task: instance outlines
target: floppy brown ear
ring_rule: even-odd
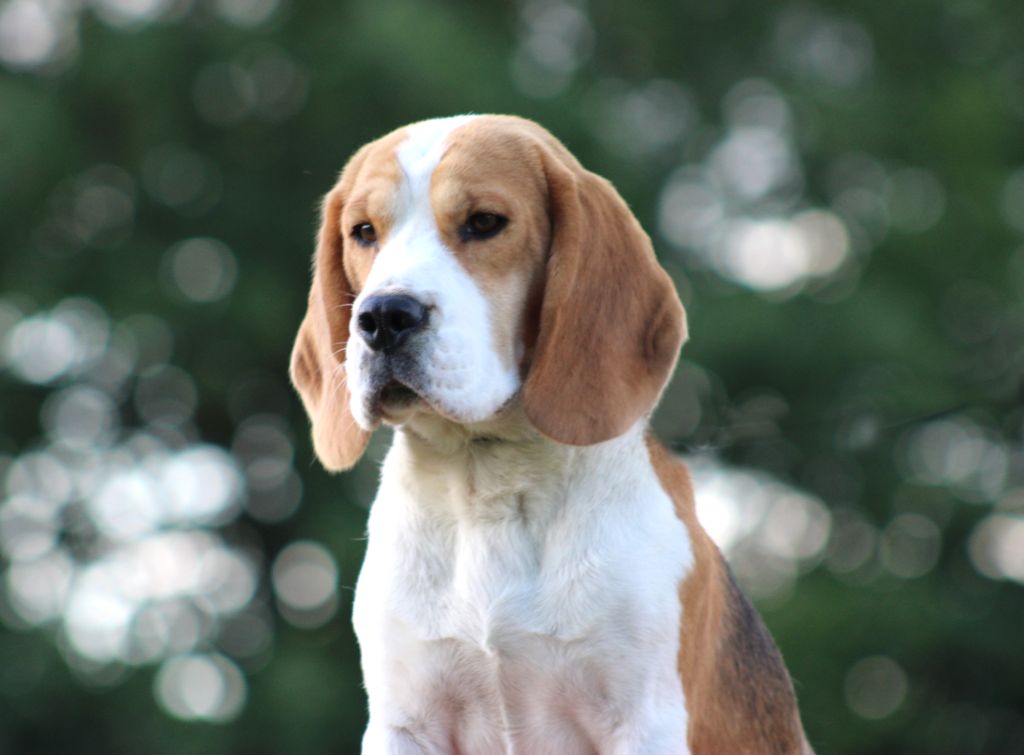
[[[312,435],[316,453],[324,467],[332,471],[348,469],[359,460],[371,435],[356,424],[349,406],[350,394],[343,365],[348,337],[352,303],[355,295],[344,268],[343,257],[343,240],[339,228],[342,205],[342,189],[338,187],[328,194],[324,202],[307,311],[298,333],[291,357],[290,376],[301,397],[312,424]]]
[[[542,155],[549,192],[549,209],[552,232],[534,356],[522,391],[526,415],[545,436],[572,445],[590,445],[621,435],[641,417],[652,410],[673,369],[686,334],[686,316],[669,275],[658,264],[650,240],[626,204],[609,182],[583,169],[569,153],[544,144]]]

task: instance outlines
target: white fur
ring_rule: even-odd
[[[401,752],[391,743],[405,736],[419,748],[409,752],[448,753],[455,742],[464,753],[648,753],[659,755],[686,751],[686,713],[677,666],[680,607],[677,587],[692,563],[686,531],[651,468],[639,425],[624,436],[593,447],[571,448],[535,437],[518,441],[465,443],[460,451],[436,447],[400,430],[383,467],[381,487],[370,514],[368,550],[357,588],[354,620],[361,647],[371,718],[363,752]]]
[[[355,594],[354,619],[370,706],[370,722],[363,741],[363,753],[503,753],[569,755],[596,753],[686,753],[686,705],[677,668],[681,614],[678,586],[693,564],[688,535],[658,480],[644,444],[642,421],[621,437],[591,447],[564,447],[538,435],[513,400],[520,380],[497,356],[487,299],[440,239],[425,190],[448,133],[463,121],[440,121],[418,126],[398,154],[406,176],[397,228],[375,262],[363,293],[396,289],[411,293],[437,308],[421,356],[432,379],[430,401],[441,413],[415,412],[398,430],[383,467],[381,485],[370,514],[368,549]],[[361,341],[354,332],[347,356],[355,417],[360,418]]]

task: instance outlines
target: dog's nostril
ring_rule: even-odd
[[[369,312],[363,312],[357,319],[358,326],[361,331],[366,334],[371,335],[377,330],[377,319],[373,313]]]

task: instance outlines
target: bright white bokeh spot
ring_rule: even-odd
[[[66,466],[59,456],[46,449],[25,453],[15,458],[7,469],[5,485],[8,495],[15,496],[22,494],[38,499],[37,507],[39,511],[55,512],[58,505],[64,504],[71,497],[73,490],[73,481]]]
[[[765,473],[728,467],[709,457],[688,459],[693,481],[698,519],[712,539],[730,559],[745,587],[758,598],[769,598],[784,594],[792,585],[799,571],[814,565],[824,553],[831,530],[831,517],[826,507],[814,497],[777,481]]]
[[[893,714],[904,703],[908,690],[908,682],[906,674],[896,662],[886,656],[871,656],[860,660],[849,670],[844,683],[844,690],[847,703],[852,711],[863,718],[871,720],[885,718]]]
[[[50,551],[36,560],[11,563],[6,573],[7,597],[16,613],[30,624],[43,624],[59,618],[64,611],[70,593],[75,572],[73,563],[67,555],[59,551]]]
[[[192,447],[172,456],[163,467],[159,475],[159,484],[167,500],[167,516],[170,521],[179,521],[196,523],[213,521],[220,517],[237,502],[243,489],[243,483],[237,463],[229,453],[216,446],[206,445]]]
[[[51,552],[57,546],[60,508],[46,499],[31,493],[23,493],[10,496],[0,504],[0,550],[5,558],[12,562],[31,561]]]
[[[248,604],[256,591],[257,583],[256,571],[250,559],[238,552],[215,547],[202,556],[197,577],[199,584],[203,585],[204,598],[220,613],[226,614],[238,611]]]
[[[774,291],[802,284],[808,278],[826,276],[835,271],[847,257],[849,244],[845,227],[834,214],[824,211],[816,210],[802,213],[790,219],[781,218],[754,220],[741,219],[727,223],[716,247],[713,262],[722,274],[749,287],[765,291]]]
[[[219,654],[192,654],[172,658],[164,662],[155,679],[155,693],[158,701],[171,716],[185,720],[201,720],[223,723],[233,720],[242,711],[247,695],[247,687],[244,675],[233,661]]]
[[[742,201],[754,201],[762,198],[772,191],[799,178],[799,168],[794,147],[783,133],[777,130],[756,126],[738,128],[731,131],[712,153],[709,158],[709,173],[714,184]]]
[[[979,572],[993,579],[1008,579],[1024,584],[1024,513],[995,513],[984,518],[975,528],[968,541],[968,552],[972,562]]]
[[[103,310],[94,302],[87,299],[70,298],[61,302],[51,310],[23,319],[10,329],[3,345],[3,351],[8,365],[16,377],[24,381],[40,384],[50,383],[70,373],[76,374],[90,367],[102,357],[107,347],[109,336],[109,323]]]
[[[338,570],[332,555],[321,545],[308,541],[300,541],[287,546],[275,559],[271,574],[273,588],[286,618],[293,623],[307,627],[320,625],[333,615],[336,604],[338,584]]]
[[[103,663],[112,662],[122,657],[126,648],[133,611],[132,603],[118,592],[116,586],[117,574],[104,565],[87,567],[77,574],[64,616],[64,629],[71,647],[80,655],[91,660]]]
[[[794,490],[776,497],[765,514],[762,530],[759,536],[768,550],[783,559],[794,562],[815,558],[824,548],[829,538],[831,518],[823,504],[812,496],[800,493]]]
[[[984,502],[996,499],[1005,488],[1010,461],[1007,449],[997,436],[966,417],[954,417],[930,422],[910,433],[904,441],[902,454],[898,458],[904,463],[906,476],[912,480],[924,484],[949,486],[960,496],[972,502]]]
[[[807,268],[807,256],[800,238],[791,224],[783,220],[740,220],[729,224],[726,228],[718,249],[717,259],[720,269],[729,277],[753,288],[770,291],[786,288],[800,282]]]
[[[243,492],[243,479],[237,463],[229,454],[216,446],[194,446],[176,453],[156,451],[147,454],[142,463],[111,468],[95,482],[87,506],[96,526],[104,536],[120,541],[136,540],[167,526],[207,523],[221,518],[237,504]]]
[[[164,517],[164,508],[161,498],[162,494],[152,476],[141,468],[131,467],[126,469],[113,472],[101,483],[94,495],[89,498],[87,505],[97,527],[108,537],[118,540],[133,540],[157,530]]]
[[[77,384],[50,395],[43,407],[43,424],[50,438],[56,443],[78,448],[107,445],[112,442],[119,425],[117,406],[107,393],[85,385]]]
[[[671,178],[661,196],[659,204],[659,227],[662,234],[671,242],[679,247],[700,249],[710,243],[725,218],[725,208],[722,198],[692,169],[682,169]]]
[[[152,663],[170,655],[191,651],[204,637],[204,620],[195,606],[184,600],[169,600],[145,604],[134,616],[128,652],[124,660],[132,664]]]
[[[48,383],[63,375],[75,362],[75,344],[73,331],[67,324],[47,315],[37,315],[22,320],[9,334],[5,349],[7,361],[15,375],[25,381],[35,383]]]
[[[697,514],[702,525],[717,545],[725,552],[729,551],[752,531],[763,514],[762,503],[757,491],[759,480],[755,475],[739,471],[728,472],[724,467],[709,461],[693,461],[690,466],[694,483]]]
[[[820,277],[831,275],[846,261],[850,248],[848,233],[844,224],[834,213],[822,210],[810,210],[799,213],[793,217],[792,221],[804,247],[807,275]]]
[[[53,11],[53,4],[37,0],[8,0],[0,9],[0,61],[17,68],[34,68],[48,62],[57,51],[61,39],[63,19]]]
[[[218,301],[226,297],[233,290],[237,274],[237,265],[234,255],[223,243],[211,238],[194,238],[182,242],[169,249],[166,256],[166,263],[172,282],[185,298],[198,303],[208,303]]]

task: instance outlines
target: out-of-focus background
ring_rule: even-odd
[[[738,0],[522,0],[518,3],[400,0],[0,0],[0,751],[7,753],[355,753],[365,716],[349,607],[385,433],[354,472],[331,478],[313,461],[304,414],[286,379],[287,355],[304,306],[319,198],[358,145],[411,120],[465,112],[511,112],[540,120],[594,170],[612,179],[648,229],[688,308],[692,337],[654,423],[662,438],[691,459],[702,517],[778,638],[797,685],[807,730],[819,753],[1024,753],[1024,30],[1024,5],[976,0],[854,3]]]

